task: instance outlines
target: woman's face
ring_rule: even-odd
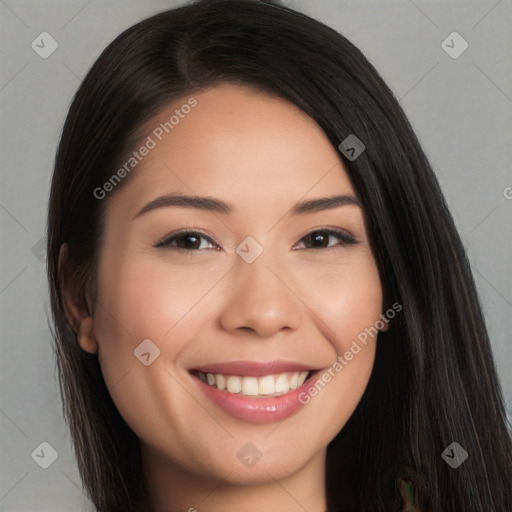
[[[225,84],[195,95],[176,102],[150,122],[140,145],[150,149],[139,151],[131,182],[103,200],[108,201],[98,271],[98,288],[92,326],[104,378],[118,410],[140,440],[145,460],[207,479],[221,476],[235,482],[257,482],[289,476],[316,458],[324,460],[325,448],[352,415],[368,382],[374,361],[376,337],[368,336],[365,345],[356,338],[376,323],[382,312],[382,288],[362,213],[339,155],[316,123],[291,103],[244,87]],[[346,196],[344,200],[309,208],[303,203],[332,196]],[[192,205],[168,199],[175,195],[188,195],[198,204]],[[181,230],[194,231],[194,235],[168,237]],[[215,203],[211,206],[198,200],[205,197]],[[311,369],[312,377],[300,384]]]

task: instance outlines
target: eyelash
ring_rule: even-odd
[[[156,248],[166,247],[169,248],[190,253],[199,251],[202,249],[186,249],[170,245],[174,241],[181,237],[185,238],[191,235],[207,240],[209,243],[218,247],[216,243],[208,236],[201,232],[190,230],[185,230],[177,232],[171,233],[167,235],[160,241],[153,245]],[[303,237],[299,242],[316,233],[322,233],[335,236],[341,241],[337,246],[328,247],[306,248],[312,250],[317,250],[321,249],[326,250],[334,249],[339,246],[342,247],[358,244],[358,241],[345,231],[326,228],[323,229],[315,229]]]

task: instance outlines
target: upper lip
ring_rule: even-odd
[[[193,371],[205,373],[216,373],[228,375],[245,376],[253,376],[257,377],[266,375],[290,372],[297,372],[315,370],[311,366],[289,361],[278,360],[274,361],[243,361],[221,362],[204,365],[193,368]]]

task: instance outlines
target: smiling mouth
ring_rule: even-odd
[[[193,374],[205,383],[219,390],[232,394],[236,394],[254,398],[275,397],[284,395],[294,390],[303,385],[306,380],[312,375],[313,371],[287,372],[277,373],[260,376],[241,376],[218,373],[207,373],[199,371],[194,371]]]

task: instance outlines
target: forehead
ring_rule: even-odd
[[[144,126],[139,146],[152,146],[148,153],[138,161],[131,181],[124,191],[113,199],[118,201],[125,200],[137,205],[152,198],[156,193],[171,192],[204,195],[212,194],[237,204],[261,203],[277,200],[296,202],[304,197],[338,193],[354,193],[339,155],[317,123],[297,107],[284,99],[240,85],[224,84],[182,98],[170,104]]]

